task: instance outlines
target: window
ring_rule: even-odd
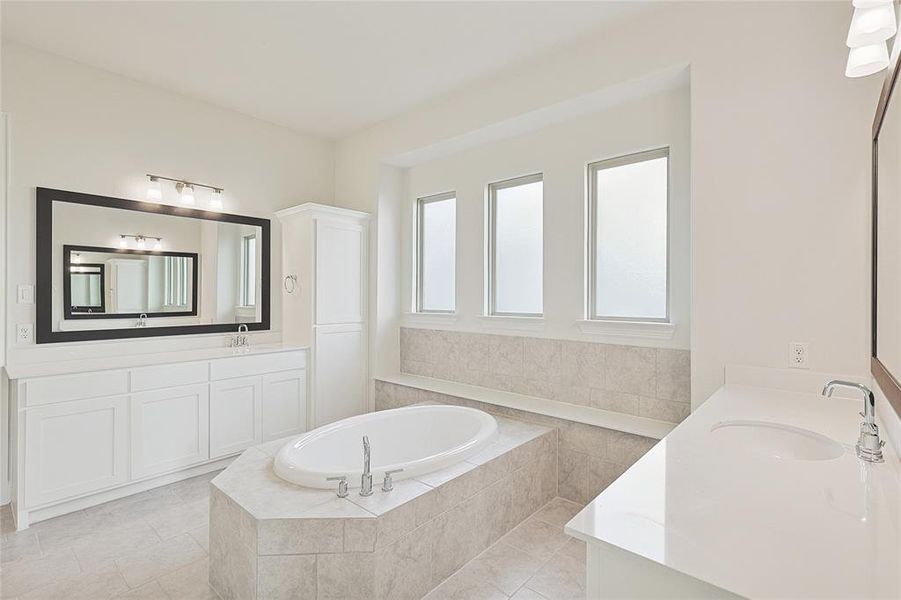
[[[589,319],[599,319],[668,322],[668,167],[669,149],[664,148],[593,163],[588,168],[589,210]]]
[[[164,297],[165,305],[182,307],[188,306],[189,302],[188,294],[190,287],[188,258],[176,256],[164,256]]]
[[[488,311],[489,315],[532,316],[541,316],[543,312],[543,181],[541,173],[489,185]]]
[[[256,235],[247,235],[242,238],[241,263],[240,302],[242,306],[248,307],[255,306],[256,278]]]
[[[417,229],[416,308],[417,312],[434,312],[451,313],[455,311],[455,259],[456,219],[456,196],[455,191],[417,199]]]

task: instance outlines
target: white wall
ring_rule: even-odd
[[[381,162],[453,139],[664,70],[690,65],[691,88],[692,242],[691,325],[693,405],[699,404],[722,383],[724,363],[786,367],[789,341],[809,341],[811,369],[858,374],[868,373],[869,294],[868,225],[869,131],[880,79],[850,80],[843,77],[850,7],[844,2],[675,2],[665,3],[641,14],[639,18],[509,72],[445,97],[338,143],[335,196],[342,205],[371,211],[393,201],[379,196]],[[387,309],[382,296],[401,291],[399,280],[390,281],[380,270],[378,314]],[[379,237],[379,253],[399,251],[383,236]]]
[[[191,179],[224,187],[226,211],[272,219],[272,328],[276,338],[281,327],[280,230],[273,211],[306,201],[333,203],[334,144],[302,135],[273,125],[16,44],[2,45],[2,110],[9,114],[11,155],[9,215],[12,225],[9,240],[10,257],[7,288],[9,361],[56,359],[94,353],[121,353],[220,344],[220,336],[165,338],[89,344],[15,345],[14,323],[34,323],[34,306],[15,304],[16,284],[34,282],[34,188],[39,186],[143,200],[146,190],[146,172]],[[165,203],[178,203],[174,188],[163,184]]]
[[[533,132],[411,167],[407,172],[407,190],[402,212],[402,261],[401,295],[405,312],[413,311],[413,261],[415,198],[455,190],[457,211],[457,321],[441,327],[477,332],[489,326],[479,317],[484,314],[486,191],[488,183],[539,172],[543,174],[544,222],[544,328],[527,335],[564,339],[581,339],[605,342],[689,349],[690,345],[690,187],[689,92],[686,84],[677,89],[621,105]],[[665,146],[670,147],[670,259],[671,321],[677,326],[672,340],[586,336],[575,326],[584,316],[585,236],[584,231],[586,168],[592,162]],[[418,316],[412,314],[408,319],[414,325]]]

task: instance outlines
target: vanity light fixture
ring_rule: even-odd
[[[223,209],[223,202],[222,195],[224,188],[199,183],[185,180],[150,174],[146,174],[149,180],[147,195],[148,200],[158,201],[162,199],[161,180],[174,182],[176,191],[180,196],[181,203],[185,205],[194,205],[196,201],[195,194],[195,188],[205,188],[211,190],[211,194],[208,203],[209,210],[218,211]]]
[[[845,75],[852,78],[868,76],[886,69],[889,64],[889,55],[887,43],[897,32],[897,20],[893,0],[853,0],[854,10],[846,42],[849,52]]]
[[[142,250],[147,249],[149,241],[153,250],[162,250],[162,238],[154,236],[147,236],[140,234],[120,234],[120,238],[119,247],[124,249],[130,246],[129,241],[130,239],[135,241],[135,245],[137,249]]]
[[[81,263],[81,255],[77,253],[73,253],[72,256],[72,263]]]

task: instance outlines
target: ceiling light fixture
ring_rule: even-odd
[[[146,174],[149,180],[147,195],[148,200],[162,200],[162,192],[160,183],[162,180],[174,182],[176,191],[180,196],[181,203],[187,205],[194,205],[196,201],[195,194],[195,188],[205,188],[211,190],[211,194],[208,204],[209,210],[219,211],[223,209],[223,196],[224,188],[209,185],[186,180],[150,174]]]

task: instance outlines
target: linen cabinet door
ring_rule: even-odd
[[[210,458],[213,459],[237,453],[262,442],[262,381],[260,376],[252,376],[218,381],[211,383],[210,412]]]
[[[293,370],[283,372],[264,375],[262,379],[262,393],[263,407],[262,412],[263,434],[262,438],[264,442],[304,432],[307,428],[307,408],[306,375],[305,370]]]
[[[124,396],[100,397],[27,408],[25,418],[25,457],[26,467],[25,490],[26,504],[31,507],[119,485],[128,482],[128,397]]]
[[[131,400],[131,428],[132,478],[138,478],[168,472],[207,460],[209,456],[209,389],[207,384],[195,384],[134,394]]]

